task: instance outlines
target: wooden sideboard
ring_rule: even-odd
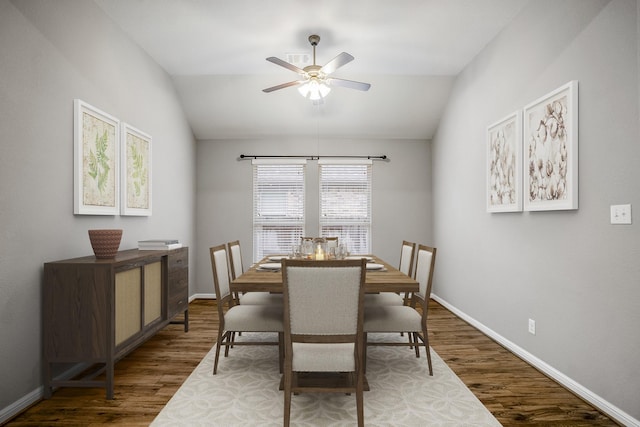
[[[43,314],[43,355],[44,397],[49,398],[54,387],[106,387],[106,399],[114,399],[114,365],[120,359],[170,323],[184,324],[184,331],[188,332],[188,247],[167,251],[140,251],[136,249],[121,251],[112,259],[97,259],[93,256],[44,263]],[[87,365],[88,371],[83,372],[81,378],[52,379],[53,369],[56,365],[71,363]],[[185,317],[176,319],[181,313]]]

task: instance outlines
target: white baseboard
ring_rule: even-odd
[[[189,299],[189,302],[191,302],[196,299],[216,299],[216,297],[214,293],[199,293],[201,294],[196,294],[192,295]]]
[[[591,391],[548,364],[474,319],[436,295],[432,294],[431,297],[450,311],[491,338],[528,363],[563,386],[568,389],[624,426],[635,427],[640,427],[640,421]]]
[[[37,389],[31,392],[24,396],[20,399],[14,402],[10,405],[0,410],[0,425],[2,425],[32,405],[38,402],[42,398],[43,394],[43,388],[42,386]]]
[[[8,406],[0,410],[0,425],[2,425],[28,408],[39,401],[44,397],[44,386],[39,386],[39,387]],[[56,376],[56,379],[59,379],[72,377],[82,372],[87,366],[84,364],[79,364],[72,367],[60,375]]]

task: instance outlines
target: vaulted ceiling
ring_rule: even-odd
[[[196,139],[219,139],[312,136],[356,138],[430,139],[436,130],[456,76],[522,9],[529,0],[319,0],[315,2],[296,0],[94,0],[115,23],[171,76]],[[308,37],[317,33],[321,38],[316,50],[316,63],[323,65],[341,52],[349,52],[356,59],[333,72],[334,77],[371,83],[371,90],[364,92],[335,86],[322,105],[313,105],[292,87],[265,94],[262,89],[298,79],[296,73],[264,60],[271,56],[293,61],[295,57],[312,59]],[[310,63],[296,62],[300,68]]]

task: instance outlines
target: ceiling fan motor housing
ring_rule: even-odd
[[[315,47],[319,42],[320,40],[320,36],[316,35],[310,35],[308,39],[311,44],[311,45]]]

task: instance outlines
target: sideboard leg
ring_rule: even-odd
[[[107,362],[106,371],[106,400],[114,400],[114,363],[112,360]]]
[[[51,368],[49,362],[45,361],[43,365],[43,370],[44,378],[43,382],[44,386],[44,399],[50,399],[52,395],[51,380]]]

